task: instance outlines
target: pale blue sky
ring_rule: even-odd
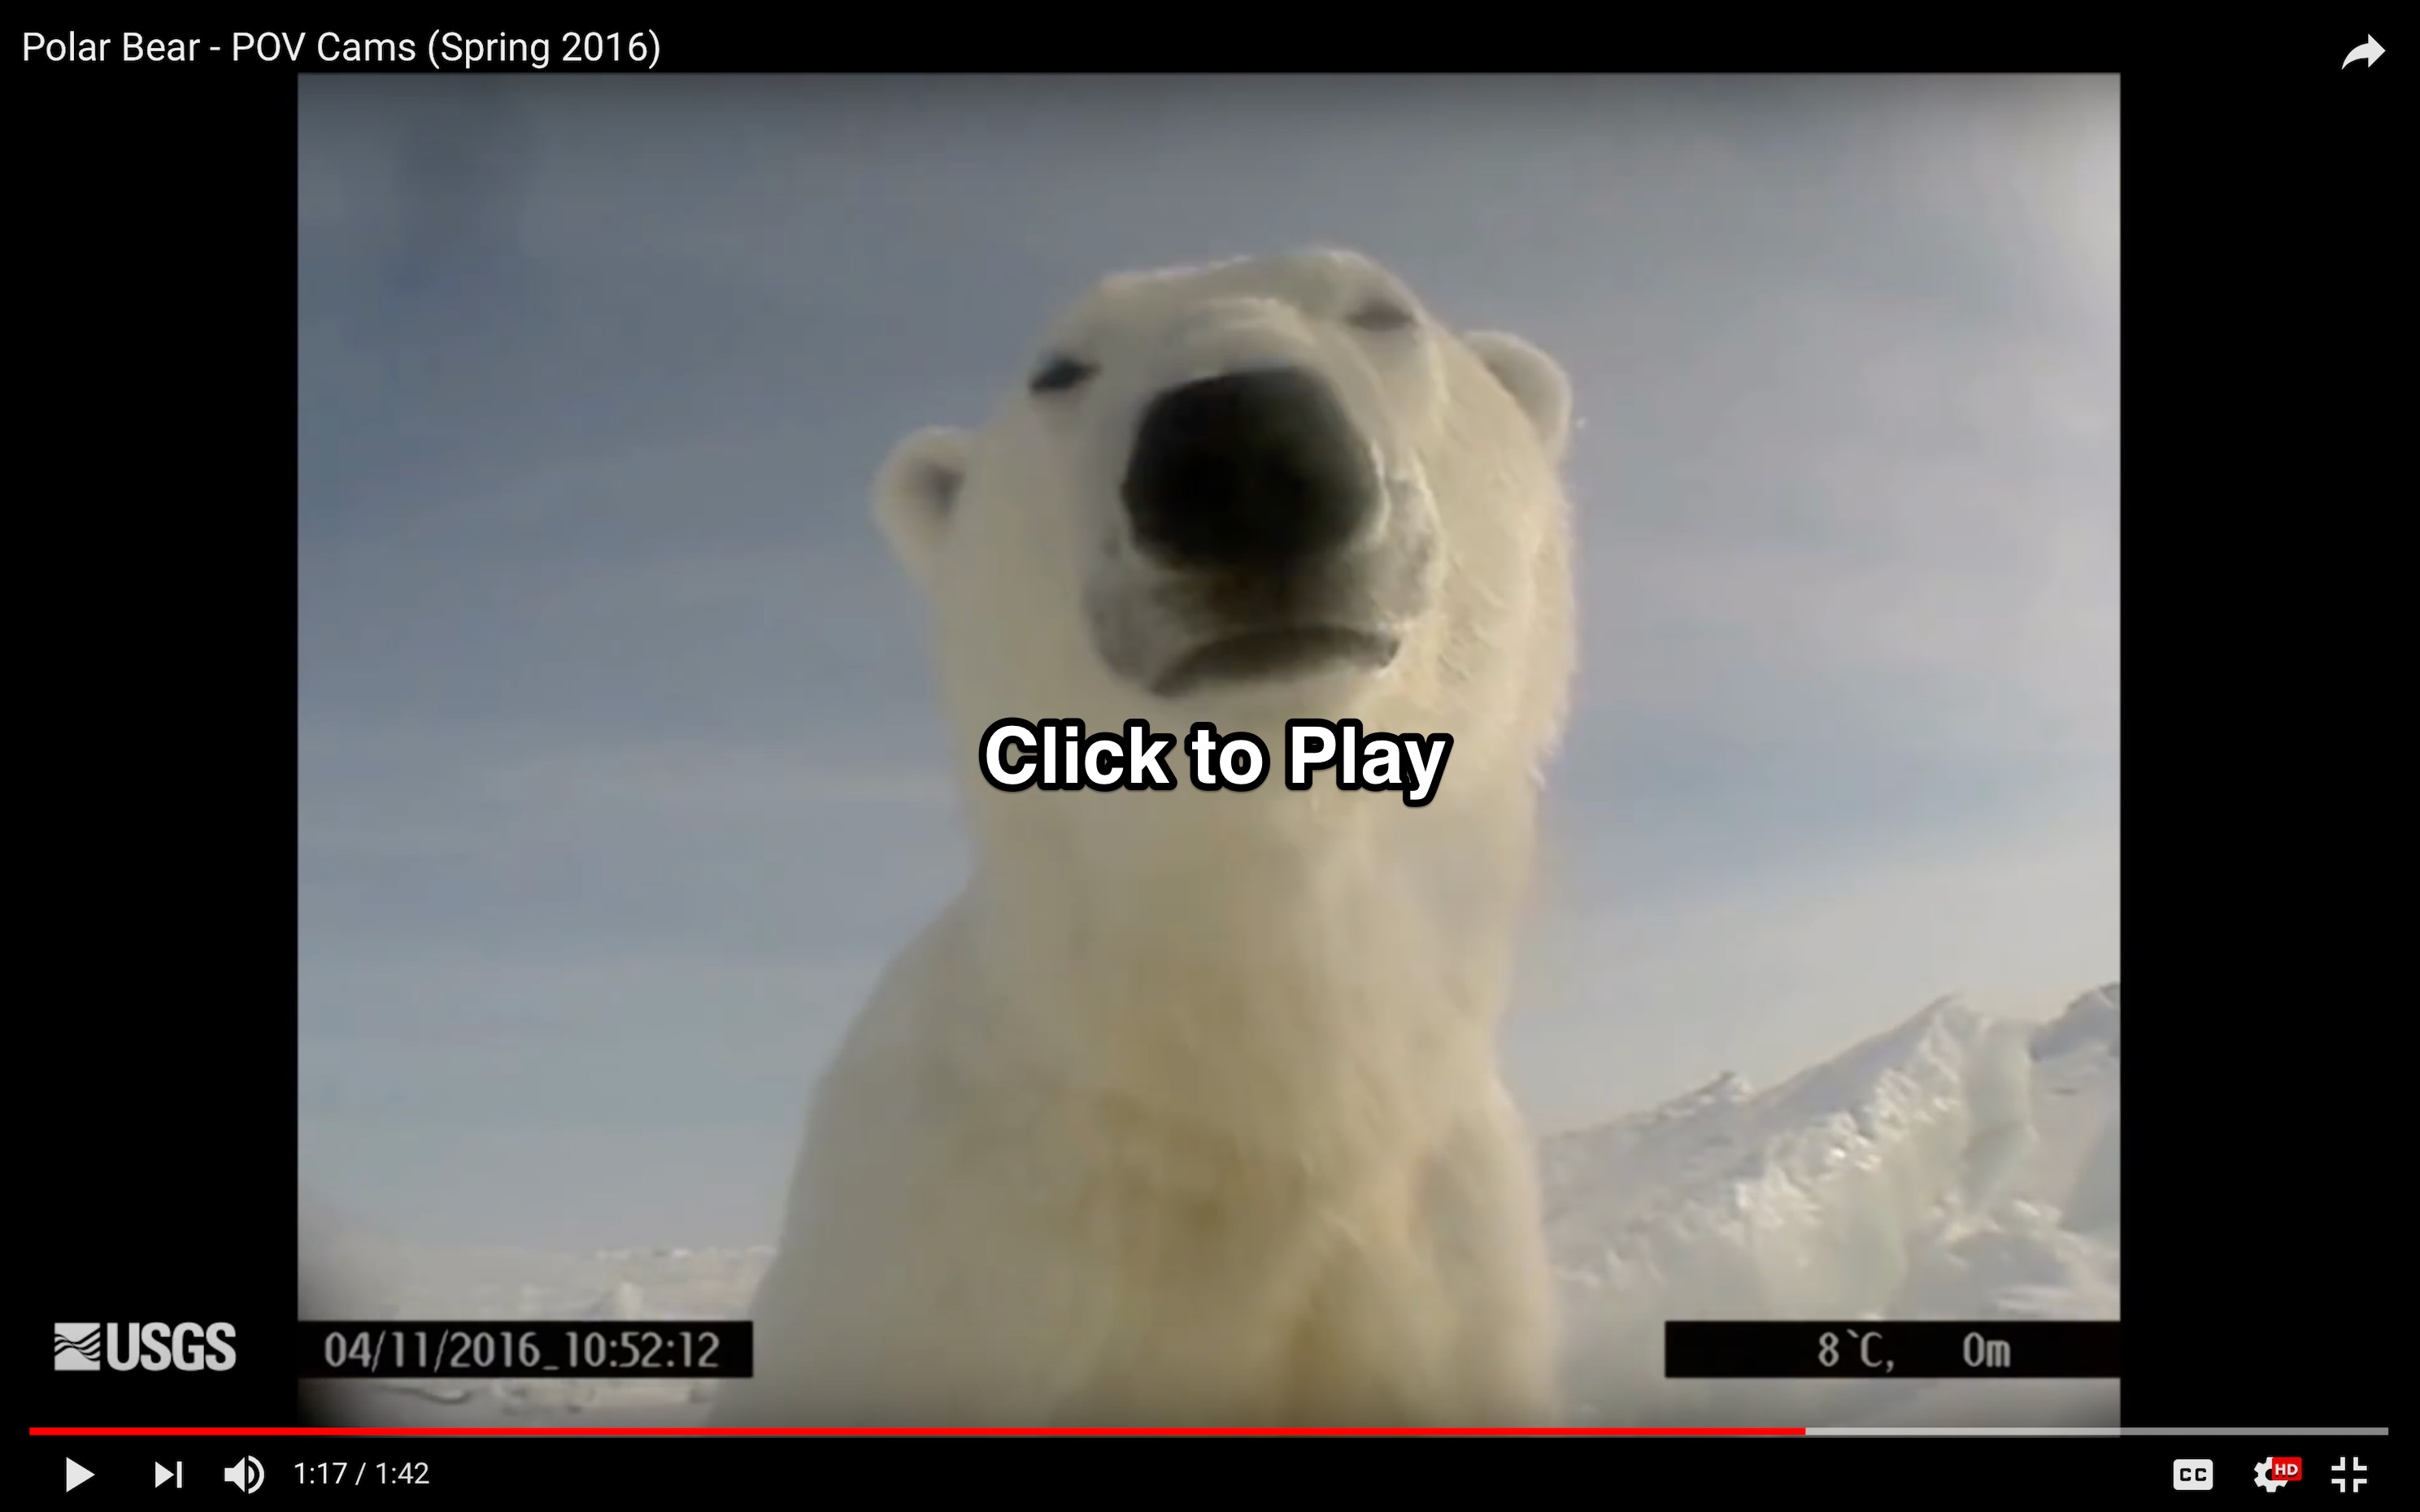
[[[881,964],[948,896],[963,871],[916,604],[867,519],[867,484],[892,441],[920,424],[974,424],[1024,368],[1049,312],[1104,271],[1324,243],[1358,247],[1401,270],[1449,320],[1520,331],[1558,354],[1575,377],[1586,646],[1577,714],[1554,799],[1555,870],[1538,952],[1505,1045],[1516,1088],[1546,1128],[1631,1110],[1730,1069],[1772,1081],[1955,990],[1984,1007],[2043,1014],[2118,972],[2118,87],[2115,80],[953,80],[305,76],[301,82],[300,925],[302,1182],[357,1217],[419,1239],[579,1246],[768,1240],[810,1081]]]

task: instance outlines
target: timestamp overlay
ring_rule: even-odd
[[[1665,1326],[1665,1379],[1806,1379],[1846,1378],[1945,1379],[2106,1379],[2119,1375],[2119,1325],[2117,1321],[2000,1320],[1985,1321],[1668,1321]]]
[[[392,1319],[374,1322],[306,1321],[299,1325],[297,1373],[303,1378],[442,1379],[447,1378],[729,1379],[752,1375],[752,1324],[741,1320],[623,1321],[430,1321]]]

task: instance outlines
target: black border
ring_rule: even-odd
[[[1628,69],[2111,69],[2124,66],[2130,435],[2129,794],[2126,970],[2134,1013],[2126,1155],[2134,1221],[2123,1416],[2132,1425],[2370,1426],[2383,1419],[2381,1319],[2402,1290],[2387,1269],[2400,1146],[2387,1135],[2378,1039],[2400,1026],[2399,972],[2370,973],[2395,872],[2342,854],[2393,822],[2401,751],[2353,717],[2397,706],[2403,668],[2368,665],[2397,632],[2379,543],[2402,432],[2389,409],[2411,256],[2385,235],[2401,43],[2372,70],[2333,64],[2379,22],[2318,16],[2253,24],[2146,17],[2037,26],[1999,15],[1975,29],[1823,14],[1711,18],[1702,35],[1615,23],[1602,62]],[[286,905],[293,454],[293,73],[263,67],[18,65],[17,299],[22,457],[52,458],[49,486],[20,470],[21,580],[67,590],[30,617],[55,629],[23,657],[41,857],[25,954],[69,964],[26,998],[29,1174],[26,1353],[40,1424],[265,1425],[298,1416],[282,1345],[292,1319],[295,1041]],[[31,1347],[59,1318],[234,1319],[244,1355],[226,1376],[115,1376],[66,1394]],[[682,70],[801,69],[833,61],[828,43],[762,22],[665,44]],[[577,1449],[413,1444],[413,1458],[492,1453],[502,1464],[623,1464],[695,1456],[687,1474],[779,1453],[659,1441]],[[2104,1492],[2116,1482],[2035,1480],[2024,1468],[2045,1449],[1997,1440],[1958,1455],[1957,1503]],[[1559,1452],[1704,1468],[1699,1488],[1750,1481],[1762,1447],[1659,1440]],[[855,41],[859,57],[937,68],[978,54],[926,38],[914,52]],[[1324,50],[1290,17],[1289,57],[1370,63],[1366,44]],[[1264,65],[1215,36],[1185,60],[1194,69]],[[44,1489],[56,1496],[56,1440],[33,1440]],[[1900,1442],[1869,1462],[1912,1467],[1935,1450]],[[1883,1483],[1937,1500],[1943,1484],[1893,1473]],[[1457,33],[1457,63],[1489,61]]]
[[[2388,1263],[2389,1107],[2375,1036],[2396,1036],[2397,1013],[2374,1011],[2370,885],[2341,844],[2384,821],[2383,795],[2359,780],[2375,744],[2318,715],[2377,707],[2381,687],[2366,667],[2391,640],[2362,560],[2381,481],[2360,438],[2397,435],[2375,368],[2401,354],[2393,323],[2408,284],[2376,208],[2385,130],[2403,99],[2392,81],[2337,65],[2378,23],[2315,13],[2274,27],[2202,27],[2174,38],[2164,18],[2139,20],[2123,90],[2125,274],[2133,303],[2124,324],[2128,545],[2123,665],[2127,722],[2123,973],[2133,1012],[2122,1153],[2130,1238],[2122,1422],[2170,1427],[2373,1427],[2387,1424],[2378,1319],[2406,1289]]]
[[[36,1422],[244,1426],[292,1422],[299,1407],[290,1367],[297,1232],[293,908],[296,409],[295,92],[291,78],[161,67],[12,69],[8,84],[24,148],[14,169],[20,459],[47,455],[49,468],[21,466],[15,513],[41,524],[16,542],[17,580],[33,626],[19,744],[33,750],[45,865],[29,877],[40,924],[22,932],[20,1023],[42,1023],[48,1043],[23,1059],[32,1140],[20,1209],[32,1234],[21,1292],[39,1315],[22,1325]],[[58,1321],[232,1321],[238,1363],[226,1373],[56,1375],[37,1345]]]

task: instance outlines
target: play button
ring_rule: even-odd
[[[94,1473],[69,1458],[66,1461],[66,1489],[71,1491],[87,1480],[93,1477]]]

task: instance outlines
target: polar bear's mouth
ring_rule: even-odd
[[[1396,639],[1368,630],[1333,625],[1295,625],[1259,628],[1210,641],[1189,652],[1154,682],[1154,692],[1171,697],[1212,684],[1275,680],[1345,667],[1375,670],[1390,663],[1399,646]]]

